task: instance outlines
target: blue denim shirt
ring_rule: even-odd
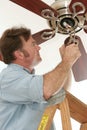
[[[39,124],[43,113],[45,108],[49,105],[55,104],[55,101],[57,102],[56,103],[60,102],[64,99],[65,93],[63,89],[60,92],[57,96],[58,101],[56,101],[55,98],[55,96],[47,101],[44,99],[43,94],[43,76],[41,75],[30,74],[28,70],[16,64],[10,64],[1,72],[0,77],[0,130],[37,130]],[[53,126],[52,125],[51,130],[54,130]]]

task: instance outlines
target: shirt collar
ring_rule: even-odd
[[[22,69],[26,71],[31,74],[35,74],[35,69],[31,70],[33,71],[31,72],[26,68],[18,64],[12,63],[10,64],[9,65],[9,66],[13,66],[11,67]]]

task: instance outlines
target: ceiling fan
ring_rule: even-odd
[[[44,2],[40,0],[9,0],[11,1],[38,15],[46,19],[50,28],[51,29],[47,29],[41,30],[41,31],[34,34],[33,35],[33,36],[36,40],[38,44],[40,44],[52,38],[57,34],[55,33],[60,33],[64,35],[68,35],[67,39],[65,39],[65,44],[67,43],[71,44],[73,40],[75,43],[79,43],[79,47],[82,53],[82,55],[73,66],[72,70],[76,81],[79,81],[87,79],[87,55],[86,53],[80,37],[76,35],[76,33],[83,29],[86,34],[87,32],[87,0],[55,0],[53,4],[49,6],[49,5]]]

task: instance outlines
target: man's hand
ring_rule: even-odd
[[[77,60],[81,55],[81,53],[79,49],[78,44],[73,44],[75,43],[71,44],[65,47],[65,45],[62,45],[60,49],[59,48],[61,56],[62,57],[62,61],[66,61],[67,62],[72,66]]]

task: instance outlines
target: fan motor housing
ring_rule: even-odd
[[[79,17],[80,18],[81,17],[75,16],[77,17],[73,17],[73,13],[71,13],[69,7],[68,6],[64,6],[64,3],[61,7],[59,3],[60,2],[56,2],[52,4],[51,7],[55,9],[58,13],[58,15],[57,20],[54,19],[48,20],[48,23],[51,28],[55,30],[57,30],[58,33],[67,34],[73,32],[71,33],[76,32],[77,32],[81,30],[82,29],[78,27],[78,25],[80,21]],[[84,24],[83,20],[82,22],[81,20],[82,23],[80,24]],[[67,26],[68,25],[70,26]]]

